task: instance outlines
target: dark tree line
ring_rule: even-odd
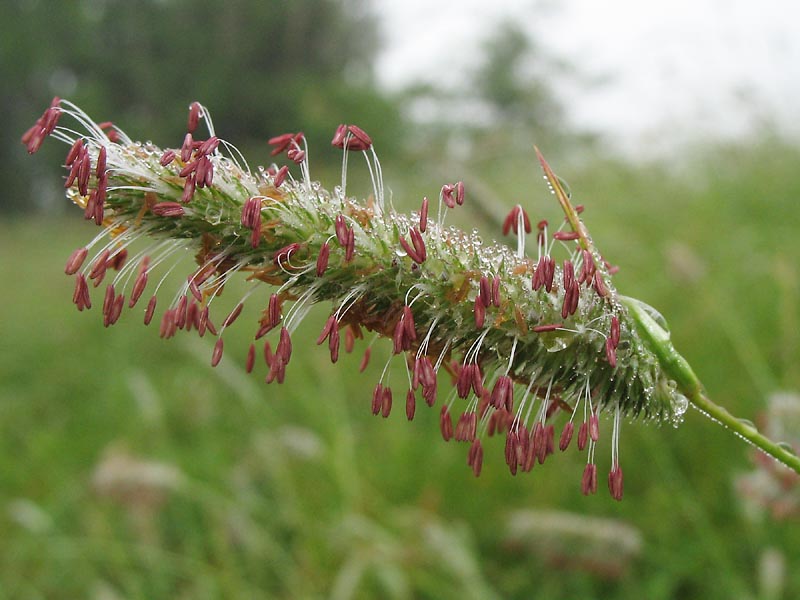
[[[386,163],[424,164],[447,162],[451,139],[460,139],[461,157],[477,152],[493,157],[521,149],[527,152],[534,141],[552,150],[564,137],[561,108],[550,86],[551,64],[532,38],[515,23],[500,23],[481,41],[481,56],[462,89],[443,91],[413,87],[393,98],[377,89],[373,69],[382,38],[368,0],[71,0],[4,0],[0,30],[0,77],[4,83],[0,103],[8,143],[0,144],[0,213],[66,209],[52,169],[64,156],[61,144],[45,144],[41,160],[29,160],[19,139],[55,95],[73,100],[98,121],[113,120],[135,139],[150,140],[161,146],[178,145],[183,136],[188,104],[197,99],[210,109],[218,132],[256,162],[270,162],[265,140],[273,135],[302,129],[309,141],[315,166],[338,163],[339,155],[326,151],[333,131],[340,122],[355,122],[371,133]],[[422,97],[432,97],[441,106],[442,123],[416,127],[404,120],[404,110]],[[461,101],[480,103],[489,109],[490,123],[452,120],[453,108]]]
[[[362,126],[386,138],[400,134],[400,113],[392,102],[375,90],[371,65],[378,49],[377,23],[363,0],[94,0],[55,2],[40,0],[6,0],[0,24],[0,72],[4,81],[0,109],[10,141],[0,146],[1,211],[20,211],[42,204],[41,194],[51,193],[37,182],[37,171],[52,164],[64,150],[51,143],[44,150],[52,155],[45,160],[26,161],[24,148],[16,142],[54,95],[70,98],[99,120],[113,119],[133,137],[167,145],[179,143],[185,126],[186,110],[190,102],[198,99],[210,108],[216,127],[226,138],[267,161],[263,142],[269,135],[303,129],[314,148],[327,143],[337,123],[357,119]]]

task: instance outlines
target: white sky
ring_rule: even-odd
[[[532,33],[545,50],[572,63],[579,74],[558,86],[568,111],[577,124],[601,132],[624,148],[670,147],[693,136],[734,136],[754,130],[765,116],[790,135],[800,136],[800,0],[514,0],[374,0],[375,9],[383,20],[387,47],[378,62],[379,77],[386,86],[395,88],[419,79],[450,84],[466,80],[470,66],[480,59],[479,44],[497,22],[508,16]],[[588,80],[604,81],[590,87]]]

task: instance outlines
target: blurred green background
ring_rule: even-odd
[[[519,201],[535,219],[560,217],[534,163],[530,145],[536,141],[586,209],[585,220],[608,260],[621,265],[617,287],[656,306],[670,322],[673,338],[715,399],[735,413],[796,436],[800,356],[797,205],[800,194],[800,149],[774,133],[727,144],[699,140],[676,159],[636,163],[612,154],[592,135],[561,126],[562,108],[546,77],[532,80],[516,76],[518,61],[538,58],[537,45],[510,23],[488,33],[464,95],[490,109],[492,124],[417,122],[405,110],[411,97],[447,102],[446,94],[427,85],[389,93],[375,85],[374,58],[382,40],[375,13],[366,2],[321,0],[251,2],[198,0],[46,2],[6,1],[0,36],[4,143],[0,145],[0,279],[5,287],[0,368],[0,598],[152,599],[157,598],[740,598],[800,598],[800,492],[794,479],[778,484],[745,444],[693,411],[680,428],[627,423],[620,439],[626,499],[616,504],[602,488],[595,498],[579,494],[584,457],[573,450],[516,479],[504,467],[502,440],[487,440],[483,474],[476,480],[466,466],[466,447],[440,441],[437,410],[419,410],[411,425],[398,410],[387,420],[371,417],[370,399],[383,359],[358,375],[359,348],[334,366],[313,342],[327,314],[321,306],[298,331],[286,384],[268,386],[242,369],[255,307],[232,329],[220,367],[209,368],[210,342],[185,335],[164,342],[130,314],[108,332],[95,312],[78,315],[70,302],[72,283],[62,272],[67,255],[96,232],[63,200],[60,169],[64,148],[52,141],[33,159],[17,140],[55,94],[71,99],[99,121],[112,119],[135,139],[179,145],[189,102],[198,99],[210,108],[219,134],[237,145],[252,164],[269,163],[267,136],[302,129],[310,141],[312,174],[329,186],[338,182],[339,157],[328,145],[337,123],[356,122],[373,135],[396,207],[409,210],[447,181],[466,180],[469,200],[458,224],[499,238],[499,219]],[[353,160],[351,190],[369,191],[361,164]],[[601,441],[598,456],[602,474],[608,467],[610,448]]]

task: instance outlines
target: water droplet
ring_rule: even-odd
[[[565,338],[561,336],[557,335],[543,335],[541,338],[542,343],[545,347],[548,352],[558,352],[564,350],[567,346],[567,342]]]
[[[556,178],[566,194],[567,198],[571,200],[572,194],[570,187],[566,181],[557,175]]]
[[[757,430],[756,427],[753,422],[747,419],[741,418],[737,419],[737,421],[744,426],[755,431]]]
[[[794,456],[798,455],[795,449],[790,443],[786,442],[778,442],[777,445],[784,451]]]
[[[663,329],[665,333],[669,334],[669,327],[667,321],[660,312],[648,304],[637,299],[630,299],[631,303],[635,304],[651,318]]]
[[[689,408],[689,399],[685,396],[679,392],[673,392],[672,397],[672,414],[676,417],[682,420],[687,408]]]

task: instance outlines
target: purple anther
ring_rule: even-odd
[[[563,327],[562,323],[556,323],[552,324],[538,325],[532,328],[533,333],[553,332]]]
[[[157,298],[154,294],[150,299],[146,308],[144,316],[144,325],[149,325],[153,317],[157,302]]]
[[[409,244],[405,238],[401,236],[399,239],[399,243],[408,256],[417,264],[422,264],[423,260],[417,253],[411,244]]]
[[[553,233],[553,239],[561,241],[571,241],[578,240],[580,236],[577,232],[558,231]]]
[[[278,265],[282,262],[287,262],[290,258],[292,254],[296,252],[299,248],[301,244],[294,242],[281,248],[275,252],[273,259],[274,264]]]
[[[161,202],[152,206],[150,210],[154,214],[161,217],[182,217],[185,213],[184,209],[179,203],[171,202]]]
[[[209,309],[207,305],[199,310],[197,322],[196,326],[198,331],[198,335],[202,338],[205,334],[208,328],[209,316]]]
[[[583,451],[588,443],[588,437],[589,427],[588,423],[585,421],[580,424],[578,435],[577,444],[578,450]]]
[[[607,361],[612,368],[615,368],[617,364],[616,350],[614,346],[611,338],[610,337],[606,339],[605,348]]]
[[[491,292],[491,288],[487,276],[482,275],[479,282],[479,296],[484,306],[488,308],[491,304],[492,298]]]
[[[268,319],[268,324],[274,327],[280,323],[281,317],[280,301],[277,293],[272,293],[269,300],[267,313]]]
[[[344,149],[345,138],[347,134],[347,124],[340,124],[337,128],[331,141],[331,145],[340,149]]]
[[[597,490],[597,469],[596,465],[591,463],[586,465],[582,478],[581,487],[582,493],[585,495],[595,494]]]
[[[364,130],[359,127],[355,125],[349,125],[347,129],[354,137],[356,139],[361,142],[365,149],[369,149],[372,145],[372,140],[368,134]]]
[[[561,313],[562,318],[565,319],[570,315],[570,308],[573,300],[573,296],[577,294],[577,288],[570,287],[565,289]]]
[[[184,187],[181,199],[181,202],[185,204],[191,201],[195,191],[196,185],[196,180],[193,174],[190,174],[186,179],[184,183]]]
[[[416,251],[417,256],[419,256],[421,260],[416,262],[420,263],[425,261],[427,256],[425,243],[419,231],[416,230],[416,228],[411,228],[409,232],[413,245]]]
[[[353,353],[356,337],[359,339],[363,339],[363,334],[358,326],[351,325],[345,331],[345,351],[348,353]]]
[[[416,404],[416,400],[415,395],[413,390],[409,389],[406,395],[406,405],[405,405],[407,420],[412,421],[415,415]]]
[[[597,442],[599,438],[599,418],[597,412],[593,412],[590,416],[589,423],[589,436],[592,441]]]
[[[174,150],[169,149],[164,151],[159,161],[162,166],[166,167],[174,161],[176,155]]]
[[[371,406],[372,414],[377,416],[380,412],[383,395],[383,388],[382,384],[378,383],[373,390]]]
[[[365,351],[359,366],[359,372],[363,372],[368,366],[371,355],[371,347],[366,347]]]
[[[335,220],[335,231],[337,239],[341,247],[346,247],[347,243],[348,233],[348,227],[345,218],[342,214],[338,214]]]
[[[187,133],[184,138],[183,143],[181,147],[181,160],[185,163],[189,161],[191,157],[193,148],[193,139],[191,133]]]
[[[285,180],[288,174],[288,166],[283,165],[276,173],[273,178],[273,185],[275,188],[279,188]]]
[[[623,473],[621,468],[617,465],[611,469],[608,480],[608,484],[610,493],[613,498],[618,501],[621,501],[623,494]]]
[[[187,128],[188,132],[193,134],[197,127],[202,110],[201,105],[195,101],[190,104],[188,117]]]
[[[88,192],[88,184],[91,173],[91,163],[88,151],[85,151],[81,157],[77,177],[77,184],[80,194],[85,196]]]
[[[469,453],[467,457],[467,465],[472,468],[472,472],[475,477],[479,477],[481,473],[481,469],[483,466],[483,447],[479,438],[475,438],[469,448]]]
[[[463,205],[464,201],[465,191],[465,187],[463,181],[458,181],[455,185],[455,200],[457,205]]]
[[[263,355],[266,366],[271,366],[274,357],[270,343],[267,339],[264,344],[263,351]]]
[[[97,178],[101,178],[105,174],[106,170],[107,158],[107,151],[105,146],[101,146],[98,155],[95,172]]]
[[[280,331],[279,342],[276,351],[276,356],[280,356],[284,363],[288,365],[292,351],[292,345],[290,335],[286,327],[282,327]]]
[[[287,158],[288,158],[297,164],[301,164],[304,161],[306,154],[304,150],[297,148],[290,148],[287,152]]]
[[[317,277],[322,277],[326,271],[329,260],[330,251],[330,247],[327,241],[320,247],[319,254],[316,263],[316,273]]]
[[[502,409],[511,410],[510,405],[513,405],[513,383],[510,377],[506,375],[498,377],[498,378],[492,391],[491,398],[491,404],[497,409]]]
[[[339,354],[340,340],[340,335],[338,327],[334,327],[332,330],[328,339],[329,343],[328,345],[329,347],[331,362],[336,363],[338,359]]]
[[[474,302],[474,309],[475,325],[477,329],[481,329],[484,326],[486,310],[480,295],[476,295]]]
[[[280,154],[286,150],[294,140],[295,134],[293,133],[286,133],[281,135],[270,138],[267,142],[269,146],[274,146],[270,153],[271,156],[275,156]]]
[[[443,438],[446,442],[453,438],[453,428],[451,416],[448,408],[446,404],[442,406],[440,414],[440,430]]]
[[[241,313],[243,308],[243,303],[238,303],[234,308],[227,316],[224,320],[222,324],[223,327],[227,327],[233,324],[238,317]]]
[[[392,406],[392,394],[390,386],[384,386],[382,391],[381,406],[381,416],[387,419],[390,414]]]
[[[516,204],[506,216],[503,223],[502,230],[503,235],[508,235],[512,229],[516,235],[517,231],[517,223],[518,211],[520,210],[520,206]]]
[[[491,302],[495,307],[499,308],[501,303],[500,288],[501,279],[497,275],[493,277],[491,289]]]
[[[565,290],[569,290],[575,280],[574,269],[573,263],[569,260],[564,260],[563,267],[563,286]]]
[[[71,167],[80,155],[81,156],[84,150],[84,142],[82,138],[78,138],[73,144],[67,154],[65,161],[65,166]]]
[[[316,345],[321,345],[328,337],[335,328],[338,328],[338,321],[335,314],[331,314],[327,320],[319,336],[316,341]]]
[[[545,261],[544,284],[545,288],[548,293],[552,291],[554,282],[555,266],[555,260],[551,257],[545,257]]]
[[[454,208],[456,204],[456,201],[453,194],[454,194],[455,186],[452,184],[446,184],[442,186],[440,193],[442,200],[448,208]]]
[[[255,363],[255,345],[251,343],[249,347],[246,359],[245,370],[247,374],[252,373]]]
[[[608,290],[602,277],[600,271],[595,271],[593,282],[593,286],[596,292],[600,297],[604,297],[608,295]]]
[[[570,443],[573,436],[574,429],[574,425],[572,421],[568,421],[565,425],[562,431],[559,442],[559,449],[564,452],[568,447]]]
[[[198,148],[198,152],[200,155],[207,156],[215,152],[219,145],[221,141],[216,136],[212,136],[204,141],[200,147]]]
[[[73,251],[68,260],[65,267],[65,274],[70,275],[75,274],[79,270],[86,258],[88,253],[88,248],[82,247]]]
[[[211,362],[212,368],[218,365],[222,357],[223,351],[223,338],[218,338],[213,349]]]

